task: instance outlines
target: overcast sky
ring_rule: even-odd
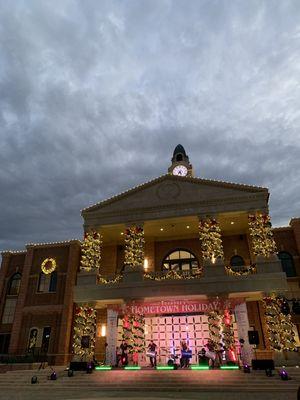
[[[159,176],[167,171],[174,147],[179,143],[183,144],[199,177],[263,186],[270,188],[270,210],[274,226],[287,225],[291,217],[300,217],[300,1],[256,1],[128,0],[124,1],[24,0],[0,0],[0,237],[0,249],[22,249],[26,243],[82,238],[81,209],[135,185]]]

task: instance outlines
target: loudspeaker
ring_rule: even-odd
[[[248,336],[249,344],[254,345],[259,345],[259,338],[258,331],[254,330],[252,331],[248,331]]]

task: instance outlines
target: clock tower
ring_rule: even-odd
[[[184,147],[180,144],[178,144],[175,148],[172,159],[171,158],[172,165],[168,168],[168,172],[171,174],[179,176],[194,176],[193,168],[189,161],[189,157],[186,154]]]

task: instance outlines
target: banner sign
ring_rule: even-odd
[[[123,305],[109,306],[109,308],[117,309],[119,313],[130,314],[150,315],[153,314],[177,314],[200,313],[206,313],[215,310],[217,311],[226,309],[233,310],[235,306],[244,302],[244,299],[240,298],[234,299],[230,299],[214,298],[216,299],[202,300],[166,300],[158,302],[131,302]]]

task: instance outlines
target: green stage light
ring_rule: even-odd
[[[110,366],[97,366],[96,365],[95,370],[110,370],[113,368]]]
[[[174,368],[174,366],[157,366],[156,369],[159,370],[173,370]]]
[[[238,370],[239,368],[239,366],[235,365],[224,365],[226,366],[221,366],[220,369],[225,370]]]
[[[124,369],[127,370],[139,370],[142,368],[139,366],[125,366]]]
[[[198,365],[191,365],[191,369],[194,370],[209,370],[209,366],[206,366],[202,365],[204,366]]]

